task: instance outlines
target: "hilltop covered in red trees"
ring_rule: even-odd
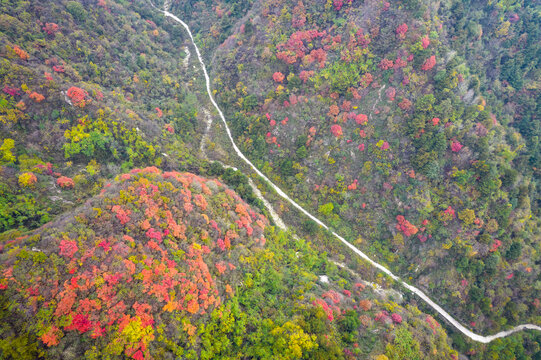
[[[55,348],[64,349],[74,341],[78,353],[126,356],[136,359],[149,358],[153,345],[167,328],[183,329],[185,341],[195,335],[196,326],[190,324],[206,314],[229,311],[236,287],[235,280],[243,276],[236,267],[242,266],[242,257],[265,245],[264,229],[269,224],[265,217],[255,212],[231,190],[216,180],[208,180],[189,173],[162,172],[156,168],[135,169],[106,186],[102,193],[76,212],[33,233],[9,241],[2,246],[2,266],[0,283],[2,295],[12,303],[14,314],[2,319],[17,328],[22,324],[33,322],[32,333],[38,336],[44,348],[56,353]],[[93,350],[83,343],[89,341],[100,348]],[[177,332],[168,330],[168,339]],[[104,345],[115,343],[113,348]],[[32,247],[21,247],[31,243]]]

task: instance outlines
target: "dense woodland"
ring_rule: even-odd
[[[217,95],[229,115],[239,143],[252,160],[270,177],[339,232],[375,258],[436,296],[474,329],[496,331],[507,325],[539,319],[540,274],[539,241],[538,143],[539,121],[536,107],[539,45],[537,29],[528,32],[539,19],[529,5],[495,3],[485,8],[473,3],[467,12],[461,4],[389,4],[378,2],[334,2],[320,3],[272,1],[249,13],[244,24],[217,50],[215,72]],[[477,38],[467,33],[466,28],[478,29]],[[509,65],[509,53],[514,53],[514,65]],[[462,15],[480,17],[478,23]],[[485,23],[483,13],[493,21]],[[478,57],[487,63],[475,63]],[[482,34],[494,34],[485,39]]]
[[[470,341],[441,320],[419,300],[357,258],[324,231],[279,200],[263,183],[258,185],[290,227],[289,232],[277,228],[247,182],[250,174],[232,154],[221,126],[215,124],[207,134],[204,111],[211,111],[202,73],[185,31],[142,0],[21,1],[3,0],[0,9],[0,357],[8,359],[153,359],[460,359],[541,359],[541,333],[524,332],[484,345]],[[172,12],[188,23],[210,69],[214,92],[241,149],[264,173],[303,206],[373,258],[425,292],[475,333],[490,334],[523,323],[541,324],[541,239],[539,66],[541,9],[534,1],[496,1],[256,0],[193,1],[166,1]],[[221,162],[241,169],[224,168]]]

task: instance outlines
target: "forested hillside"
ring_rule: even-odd
[[[195,1],[97,0],[1,1],[0,7],[0,359],[176,359],[516,359],[540,359],[541,333],[527,330],[485,345],[472,341],[442,321],[430,307],[335,240],[332,230],[429,296],[474,333],[489,335],[522,323],[541,324],[541,236],[539,76],[541,7],[534,1],[506,1],[252,0]],[[157,10],[166,8],[188,24],[210,72],[212,90],[242,152],[284,192],[331,227],[329,233],[284,202],[236,157],[210,102],[200,64],[186,30]],[[253,188],[253,182],[287,224],[281,230]]]
[[[495,331],[510,324],[539,319],[539,244],[538,137],[539,119],[535,114],[537,91],[538,32],[528,30],[539,19],[531,4],[509,6],[496,3],[486,7],[470,4],[476,11],[465,11],[462,2],[441,4],[424,3],[346,2],[261,1],[235,33],[217,50],[215,72],[216,94],[229,116],[242,149],[269,177],[359,247],[432,294],[474,329]],[[511,51],[520,62],[508,65]],[[468,29],[478,29],[477,38],[467,33]]]
[[[2,3],[0,48],[2,89],[0,104],[2,145],[2,173],[0,209],[0,231],[21,227],[34,228],[100,190],[104,179],[140,165],[156,165],[168,169],[198,167],[190,148],[197,147],[202,127],[197,122],[197,101],[187,83],[193,74],[187,75],[182,65],[182,50],[169,50],[179,48],[183,38],[175,27],[157,28],[163,19],[150,11],[138,13],[128,3],[100,2],[95,4],[66,1],[34,2],[8,1]]]
[[[134,170],[122,175],[82,207],[35,232],[5,241],[2,258],[2,321],[0,349],[4,358],[33,359],[39,356],[62,359],[90,358],[101,359],[124,357],[136,359],[159,358],[213,359],[220,358],[352,358],[387,354],[391,358],[403,356],[402,350],[419,359],[456,357],[440,324],[430,316],[407,304],[397,305],[396,292],[376,292],[358,275],[339,270],[303,240],[293,241],[291,234],[275,231],[263,215],[256,213],[233,192],[218,181],[205,179],[189,173],[163,172],[154,167]],[[421,353],[420,344],[432,350],[436,357]],[[379,332],[397,334],[394,339],[377,336]],[[320,280],[316,274],[325,271],[325,280]]]

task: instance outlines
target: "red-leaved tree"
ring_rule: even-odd
[[[280,72],[275,72],[273,75],[273,80],[278,83],[282,83],[285,78],[285,76]]]
[[[399,25],[396,30],[396,34],[397,34],[399,38],[404,39],[406,34],[408,30],[408,28],[407,24],[403,23],[404,24]]]
[[[84,90],[80,88],[73,86],[67,90],[67,95],[72,101],[75,106],[84,107],[86,103],[85,99],[88,95],[88,93]]]
[[[424,63],[421,68],[424,71],[428,71],[432,69],[436,64],[436,59],[434,55],[433,55],[427,59]]]
[[[59,26],[55,23],[46,23],[44,27],[41,29],[44,31],[49,35],[53,35],[54,36],[59,30]]]
[[[423,48],[425,49],[429,46],[430,42],[429,38],[427,37],[429,36],[426,36],[422,38],[421,43]]]

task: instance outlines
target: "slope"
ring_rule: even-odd
[[[487,103],[466,63],[454,53],[446,22],[435,13],[444,9],[427,4],[417,13],[408,11],[408,7],[374,2],[339,2],[323,4],[281,1],[270,2],[260,1],[239,29],[218,51],[214,77],[218,101],[228,117],[240,148],[264,173],[304,207],[318,213],[336,231],[397,273],[414,279],[417,286],[436,297],[437,302],[454,309],[464,323],[469,323],[472,328],[498,330],[507,324],[534,322],[539,316],[539,286],[528,286],[538,280],[539,220],[531,214],[538,210],[531,200],[537,198],[536,182],[531,169],[522,166],[529,152],[522,137],[503,120],[508,115]]]
[[[403,307],[393,301],[387,292],[376,292],[358,275],[339,270],[302,240],[292,241],[290,235],[274,231],[264,216],[255,212],[232,191],[216,180],[205,179],[189,173],[162,172],[155,168],[135,169],[119,177],[81,207],[32,233],[3,241],[2,254],[0,353],[3,358],[22,359],[40,357],[54,359],[127,357],[135,359],[184,357],[188,359],[243,358],[345,358],[364,357],[384,352],[390,357],[401,356],[402,346],[413,346],[408,352],[413,356],[424,360],[421,349],[430,348],[442,359],[457,355],[450,348],[446,334],[436,321],[410,305]],[[324,282],[312,273],[324,268],[328,272]],[[380,331],[395,335],[387,338],[374,335]]]
[[[42,1],[38,2],[6,1],[0,5],[0,145],[1,149],[0,206],[0,232],[12,229],[38,227],[100,190],[105,181],[136,166],[152,166],[199,171],[200,161],[192,149],[197,149],[203,128],[198,121],[198,102],[186,68],[180,65],[184,55],[167,51],[169,47],[181,47],[184,37],[178,36],[176,27],[160,26],[163,19],[133,4],[108,2]]]

